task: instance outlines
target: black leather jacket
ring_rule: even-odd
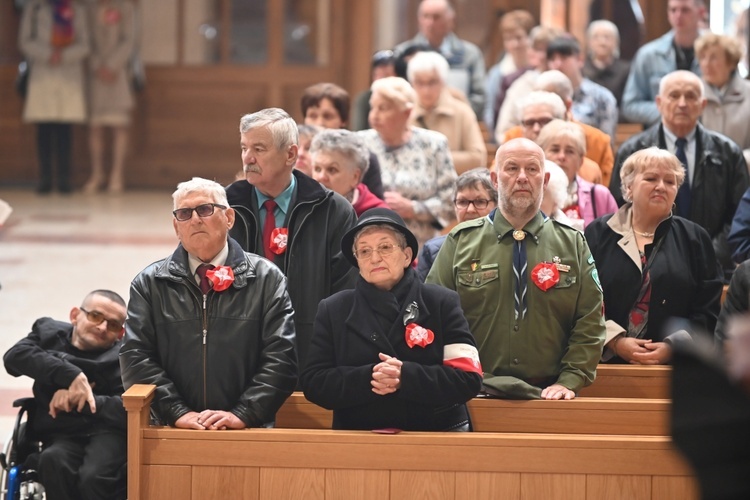
[[[157,385],[152,411],[158,419],[170,425],[187,412],[207,409],[231,411],[248,426],[260,426],[273,421],[276,412],[294,389],[297,379],[294,339],[293,310],[286,288],[286,280],[279,270],[264,259],[246,253],[230,238],[226,264],[233,269],[235,281],[227,290],[219,292],[211,290],[204,297],[189,270],[187,251],[180,245],[172,255],[147,267],[132,281],[124,343],[119,355],[125,389],[137,383]]]
[[[309,177],[295,170],[296,191],[284,224],[288,229],[288,246],[284,253],[273,261],[287,277],[289,292],[295,312],[297,351],[300,366],[304,366],[319,302],[338,291],[353,288],[359,273],[342,255],[340,246],[343,234],[356,224],[356,215],[351,205],[345,198],[325,188]],[[260,230],[257,199],[253,185],[242,179],[227,187],[228,201],[238,214],[230,234],[248,252],[263,254],[262,234]]]
[[[691,185],[691,207],[689,219],[706,229],[712,239],[717,258],[725,269],[733,269],[727,241],[727,235],[739,203],[750,182],[746,163],[741,149],[729,139],[718,133],[710,131],[698,123],[696,133],[696,146],[697,156],[693,181]],[[624,204],[621,188],[620,171],[625,160],[634,152],[654,146],[666,149],[662,124],[658,123],[645,131],[631,138],[622,145],[617,154],[609,188],[620,207]]]

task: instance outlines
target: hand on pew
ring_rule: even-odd
[[[543,389],[541,393],[541,398],[549,400],[561,400],[559,399],[571,400],[575,398],[575,393],[571,390],[559,384],[554,384]]]
[[[246,427],[245,423],[232,413],[227,411],[209,410],[205,410],[200,413],[191,411],[180,417],[175,423],[175,427],[179,428],[201,430],[212,430],[243,429]]]

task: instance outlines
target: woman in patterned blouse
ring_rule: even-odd
[[[415,91],[406,80],[398,77],[389,77],[372,82],[369,119],[372,129],[359,132],[368,147],[379,159],[386,203],[403,218],[418,240],[420,248],[429,239],[434,237],[454,220],[452,205],[452,194],[456,174],[446,138],[443,134],[407,125],[416,101]]]

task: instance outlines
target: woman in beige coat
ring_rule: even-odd
[[[738,40],[729,36],[707,33],[695,41],[695,54],[699,61],[707,104],[700,120],[706,128],[724,134],[738,144],[743,150],[746,161],[750,166],[750,86],[750,82],[740,77],[737,67],[742,57],[742,46]]]
[[[85,9],[80,3],[70,0],[30,0],[23,11],[19,36],[19,47],[30,66],[30,72],[27,95],[23,113],[23,122],[37,124],[37,147],[40,170],[40,176],[37,192],[48,193],[52,190],[53,178],[53,163],[57,163],[57,189],[63,193],[70,193],[70,166],[72,135],[72,124],[85,122],[86,116],[84,77],[84,63],[89,51],[89,35]]]
[[[122,192],[123,186],[124,163],[127,151],[131,113],[134,103],[130,81],[129,65],[136,45],[135,10],[133,3],[129,0],[92,0],[88,8],[92,39],[92,52],[89,62],[89,89],[90,121],[89,144],[92,166],[91,176],[83,190],[88,193],[93,193],[99,190],[106,180],[104,165],[104,138],[105,128],[111,128],[113,137],[112,158],[112,167],[108,187],[110,193]]]
[[[407,75],[417,95],[416,105],[410,117],[410,125],[439,132],[446,136],[457,173],[460,174],[474,168],[486,166],[487,152],[483,137],[475,114],[468,104],[452,96],[445,83],[449,70],[448,61],[438,52],[419,52],[408,62]]]

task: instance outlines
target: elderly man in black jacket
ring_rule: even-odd
[[[45,444],[39,462],[40,481],[46,489],[48,499],[124,499],[126,495],[126,417],[121,396],[123,391],[118,360],[118,355],[126,312],[125,302],[117,293],[107,290],[95,290],[85,297],[80,307],[72,307],[68,323],[47,317],[36,320],[28,336],[16,343],[3,357],[8,374],[15,376],[26,375],[34,380],[33,391],[36,409],[30,414],[31,431]]]
[[[734,268],[727,243],[727,235],[740,200],[749,183],[747,166],[739,146],[721,134],[707,130],[698,121],[706,104],[702,80],[690,71],[677,70],[662,78],[656,102],[662,121],[625,142],[618,151],[609,189],[621,207],[624,203],[621,187],[620,170],[625,160],[634,152],[654,146],[673,152],[681,161],[687,170],[686,180],[678,192],[675,213],[698,224],[707,230],[712,239],[717,258],[728,275]]]
[[[126,388],[134,384],[155,384],[156,389],[152,410],[161,422],[181,428],[204,430],[238,429],[271,425],[277,411],[295,387],[297,376],[294,337],[293,310],[286,288],[286,280],[278,268],[263,258],[244,252],[238,243],[227,236],[235,220],[234,210],[229,208],[224,188],[216,182],[196,178],[180,184],[174,194],[174,227],[180,243],[172,255],[147,267],[132,281],[124,345],[120,353],[123,382]]]
[[[353,287],[357,276],[356,269],[352,269],[341,252],[340,243],[343,236],[356,222],[356,215],[349,201],[293,168],[297,158],[298,144],[298,130],[295,122],[285,111],[278,108],[270,108],[243,116],[240,122],[242,161],[246,179],[235,182],[226,188],[228,201],[237,214],[237,222],[230,233],[246,251],[264,255],[278,266],[288,279],[289,292],[295,312],[294,317],[299,365],[304,366],[319,302],[336,292]]]

